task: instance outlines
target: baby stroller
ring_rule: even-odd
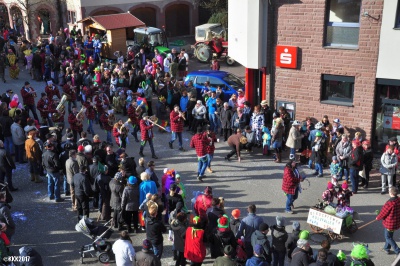
[[[93,240],[93,242],[89,244],[82,246],[80,251],[81,259],[81,263],[85,263],[83,261],[85,257],[92,257],[92,258],[96,256],[101,263],[109,263],[112,252],[112,244],[106,240],[113,234],[113,230],[107,225],[111,223],[112,219],[109,220],[106,224],[97,226],[94,224],[93,220],[83,217],[78,223],[75,227],[76,231],[81,232]]]

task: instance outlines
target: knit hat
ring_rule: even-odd
[[[261,223],[259,226],[259,231],[267,231],[269,228],[268,224],[264,223]]]
[[[232,246],[230,245],[226,245],[224,248],[224,254],[228,255],[228,256],[232,255],[234,250]]]
[[[128,184],[133,185],[137,183],[137,178],[134,176],[130,176],[128,179]]]
[[[81,145],[78,146],[78,151],[81,152],[85,151],[84,150],[84,147]]]
[[[327,185],[328,190],[329,189],[333,189],[334,187],[334,185],[329,181]]]
[[[345,181],[344,181],[341,186],[342,186],[342,189],[348,189],[348,183]]]
[[[339,261],[343,262],[346,261],[347,257],[345,253],[341,250],[340,249],[337,255],[337,259],[338,257]]]
[[[149,250],[152,246],[151,242],[147,239],[146,238],[143,242],[142,247],[144,250]]]
[[[308,240],[309,238],[309,231],[305,230],[301,230],[299,234],[299,239],[303,239]]]
[[[229,226],[229,219],[227,215],[223,215],[222,217],[217,220],[218,224],[218,228],[228,228]]]
[[[292,225],[293,229],[293,230],[298,231],[300,230],[300,223],[298,221],[294,221]]]
[[[263,247],[261,245],[257,244],[254,246],[254,252],[257,256],[261,256],[263,253]]]
[[[232,210],[231,214],[235,219],[236,217],[236,219],[240,217],[241,213],[239,209],[234,209],[235,210]]]
[[[308,244],[308,240],[300,238],[300,239],[297,240],[297,244],[296,242],[298,248],[302,248],[303,247],[307,244]]]
[[[338,161],[337,156],[333,156],[332,159],[332,161]]]
[[[363,245],[362,244],[358,244],[356,245],[355,245],[351,253],[351,257],[358,259],[368,259],[369,257],[367,252],[367,248]]]
[[[285,227],[285,218],[281,216],[276,216],[276,220],[277,226],[283,227],[284,225]]]

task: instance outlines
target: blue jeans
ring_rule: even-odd
[[[291,206],[298,197],[298,188],[295,189],[295,193],[294,195],[288,194],[286,194],[287,198],[286,205],[286,211],[291,211]]]
[[[216,114],[209,114],[210,130],[216,132],[217,134],[218,127],[218,123]]]
[[[358,187],[359,179],[358,170],[353,168],[348,169],[350,170],[350,178],[352,185],[352,190],[353,192],[357,192],[358,191]]]
[[[48,196],[51,198],[55,197],[55,201],[56,200],[60,199],[61,180],[60,175],[57,173],[49,173],[48,171],[47,175],[48,179]]]
[[[207,156],[208,155],[206,155],[202,157],[198,157],[198,176],[203,176],[205,171],[207,167],[207,161],[208,163]]]
[[[8,136],[10,137],[4,137],[4,147],[6,151],[7,152],[8,152],[10,156],[13,152],[13,143],[12,136]],[[24,144],[23,145],[24,147]]]
[[[112,143],[113,143],[111,133],[111,131],[106,131],[107,133],[107,139],[106,137],[107,141],[107,142]]]
[[[272,256],[273,254],[273,258],[272,265],[275,266],[284,266],[284,264],[286,253],[285,251],[278,251],[274,250]]]
[[[340,167],[341,165],[342,169],[340,173],[339,180],[341,180],[343,176],[344,174],[345,176],[345,180],[348,181],[349,177],[349,171],[347,167],[345,168],[342,167],[342,162],[340,162]]]
[[[68,184],[66,175],[64,175],[63,178],[63,186],[64,192],[65,194],[69,194],[70,192],[70,184]]]
[[[153,245],[153,249],[154,255],[160,259],[161,259],[163,251],[163,244],[159,244],[161,245]]]
[[[207,154],[207,167],[211,168],[211,162],[213,158],[213,155],[215,154]]]
[[[179,148],[182,148],[183,145],[182,140],[182,132],[174,132],[172,131],[171,139],[170,143],[173,143],[177,138],[178,137]]]
[[[388,229],[384,228],[384,232],[385,242],[384,248],[387,252],[388,251],[393,247],[394,252],[397,254],[399,254],[400,253],[400,249],[397,245],[393,238],[394,232],[395,231],[389,231]]]
[[[315,163],[315,171],[319,173],[319,174],[323,174],[323,167],[321,163]]]
[[[95,133],[93,129],[93,120],[88,119],[88,128],[87,130],[90,134],[95,135]]]

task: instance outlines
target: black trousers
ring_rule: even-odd
[[[125,221],[129,230],[130,229],[132,228],[132,222],[135,229],[139,228],[138,227],[138,221],[139,223],[138,216],[138,211],[125,211]]]
[[[177,251],[177,259],[175,265],[176,266],[185,266],[186,264],[186,258],[184,256],[184,252]]]
[[[223,132],[224,141],[227,141],[228,137],[232,135],[232,129],[230,128],[225,128],[224,127]]]
[[[88,217],[89,217],[89,198],[85,195],[75,195],[76,202],[78,214],[80,216],[84,215]]]
[[[227,156],[227,158],[229,158],[236,154],[237,153],[236,148],[236,146],[230,146],[231,150]]]

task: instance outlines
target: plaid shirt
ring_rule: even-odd
[[[392,231],[396,230],[400,228],[400,198],[398,197],[393,197],[388,200],[383,206],[379,214],[376,218],[376,220],[383,220],[383,226],[388,230]]]
[[[203,133],[198,133],[194,135],[191,140],[190,145],[191,148],[195,148],[197,156],[200,157],[202,157],[206,155],[207,153],[206,147],[208,143],[207,139],[204,135]]]
[[[297,170],[297,168],[294,172],[290,167],[285,167],[284,170],[283,178],[282,183],[282,190],[286,193],[292,195],[296,194],[295,193],[296,188],[297,188],[300,181],[300,176]]]
[[[95,118],[95,113],[96,115],[94,108],[89,102],[86,102],[83,104],[86,109],[85,116],[86,114],[87,119],[92,120],[96,119]]]
[[[76,117],[76,114],[70,113],[68,117],[68,123],[69,123],[72,130],[80,132],[83,130],[83,125],[78,123],[79,122]]]
[[[60,93],[58,88],[54,85],[50,86],[46,86],[45,88],[45,91],[48,97],[48,99],[52,99],[55,94],[60,100],[61,98]]]
[[[70,100],[68,101],[76,101],[77,99],[76,91],[72,87],[67,84],[66,83],[63,87],[63,91],[64,93],[69,95],[70,96]]]
[[[170,115],[171,131],[176,132],[183,132],[183,128],[184,124],[183,118],[179,117],[179,113],[175,112],[176,111],[171,111]]]
[[[128,116],[131,120],[131,124],[134,125],[139,125],[139,119],[136,113],[136,108],[131,105],[128,107],[127,114]]]
[[[23,104],[26,105],[34,105],[35,103],[35,99],[33,95],[29,93],[30,89],[28,88],[22,87],[21,91],[21,95],[23,99]]]

